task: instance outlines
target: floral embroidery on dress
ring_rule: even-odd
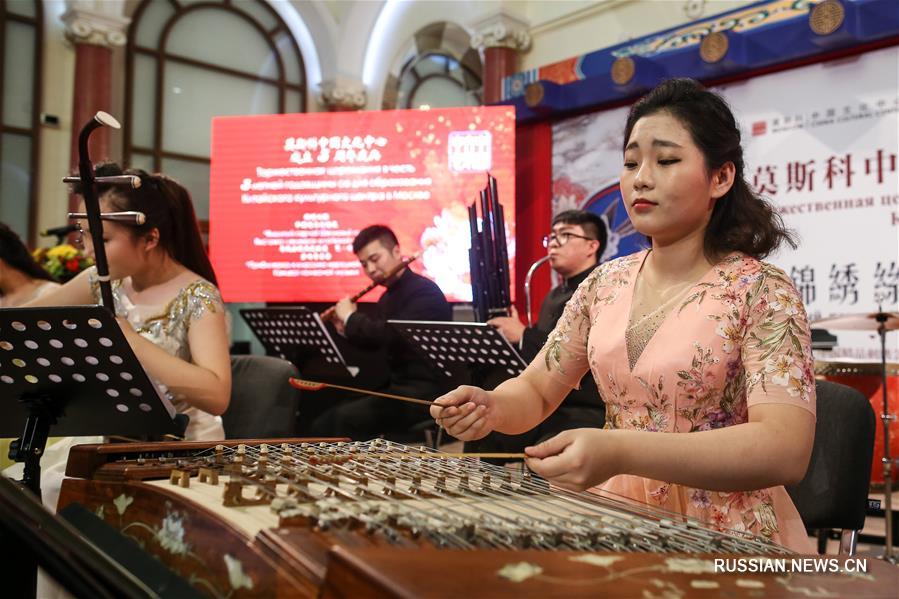
[[[732,510],[741,516],[738,521],[728,520],[727,528],[731,530],[744,531],[770,538],[777,533],[779,529],[771,495],[767,489],[753,491],[741,492],[718,492],[719,497],[723,498],[725,503],[724,514],[729,514]]]
[[[646,413],[633,418],[628,421],[630,428],[648,431],[661,431],[668,430],[670,415],[670,397],[665,391],[664,376],[659,376],[657,385],[650,384],[638,375],[635,380],[647,391],[648,402],[646,406]]]
[[[572,322],[578,322],[578,333],[583,340],[583,349],[586,350],[587,337],[586,333],[589,329],[589,321],[590,305],[585,299],[593,292],[602,267],[598,267],[582,282],[566,305],[563,314],[554,330],[549,336],[544,348],[544,361],[548,371],[557,371],[566,374],[562,364],[565,345],[571,341],[572,329]]]
[[[605,263],[594,272],[594,280],[599,282],[594,303],[606,305],[612,304],[618,300],[620,291],[630,286],[629,273],[637,260],[643,261],[639,254],[635,254]]]
[[[707,509],[712,505],[709,492],[702,489],[692,489],[690,496],[691,502],[694,507],[702,509]]]
[[[568,327],[563,325],[560,321],[553,333],[550,336],[547,342],[544,355],[545,364],[548,371],[557,371],[563,374],[567,374],[561,363],[562,359],[563,344],[567,343],[570,339]]]
[[[625,386],[620,386],[612,373],[608,373],[608,384],[606,388],[599,387],[603,399],[606,406],[606,420],[604,428],[609,429],[616,429],[625,428],[621,420],[622,412],[630,412],[634,410],[636,406],[636,400],[628,396],[628,388]]]
[[[749,406],[754,403],[790,403],[814,410],[814,382],[807,316],[791,280],[781,269],[735,252],[717,263],[666,318],[655,333],[664,339],[647,348],[645,355],[632,371],[621,324],[626,323],[635,280],[646,251],[599,266],[575,293],[544,349],[545,368],[565,382],[580,377],[581,369],[590,367],[606,406],[606,428],[685,433],[712,430],[747,422]],[[794,515],[785,525],[775,510],[775,504],[789,506],[790,500],[783,487],[736,493],[713,492],[632,476],[615,476],[600,488],[669,509],[681,509],[722,529],[761,535],[780,543],[788,537],[805,540],[807,536]]]
[[[687,306],[694,302],[701,304],[710,288],[714,287],[714,285],[709,283],[699,283],[692,288],[699,288],[699,289],[686,297],[678,309],[678,313],[682,312]]]
[[[553,332],[549,336],[543,349],[545,366],[548,371],[556,371],[565,375],[563,363],[565,345],[571,341],[573,321],[577,323],[578,328],[576,332],[583,341],[585,351],[588,340],[588,335],[591,324],[590,310],[594,304],[608,305],[617,301],[620,289],[625,288],[629,285],[628,275],[638,255],[631,255],[601,264],[581,283],[569,301]]]
[[[754,283],[747,295],[747,304],[756,306],[754,311],[759,314],[752,319],[758,323],[750,333],[748,346],[761,351],[759,361],[764,361],[763,368],[750,374],[748,392],[755,386],[760,384],[764,391],[768,382],[784,387],[790,396],[809,402],[814,385],[813,363],[809,358],[807,339],[807,321],[800,297],[785,273],[773,266],[761,263],[761,276]],[[752,299],[762,297],[766,300],[763,305],[759,305]],[[772,293],[775,301],[770,301]]]
[[[689,432],[719,428],[733,423],[728,413],[721,404],[721,391],[716,387],[717,376],[711,367],[718,363],[720,359],[714,356],[711,348],[703,349],[698,343],[694,343],[695,353],[692,360],[690,369],[681,370],[677,372],[679,379],[677,385],[680,391],[678,405],[686,405],[678,409],[678,415],[687,420],[690,424]]]
[[[725,340],[722,346],[722,350],[728,354],[732,353],[742,339],[743,333],[743,327],[745,323],[733,318],[729,315],[720,318],[720,322],[716,329],[716,334]]]

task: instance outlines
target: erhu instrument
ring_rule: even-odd
[[[95,177],[92,163],[89,154],[89,139],[94,130],[104,126],[116,129],[122,128],[117,120],[106,112],[98,111],[92,119],[85,124],[79,135],[78,147],[79,153],[79,177],[65,177],[64,182],[79,183],[85,206],[86,213],[82,213],[88,222],[93,243],[94,258],[100,288],[102,305],[113,314],[115,314],[108,264],[103,241],[103,220],[95,187],[97,183],[106,184],[140,186],[140,178],[130,176]]]
[[[145,224],[146,220],[146,216],[143,212],[133,211],[124,211],[120,212],[102,212],[100,215],[101,220],[139,226]],[[71,220],[76,219],[87,219],[87,213],[73,212],[69,212],[67,218]]]
[[[419,252],[410,257],[403,257],[399,265],[387,272],[383,279],[373,281],[363,289],[354,295],[350,297],[351,302],[355,302],[379,285],[388,280],[405,268],[411,263],[421,257]],[[336,306],[332,306],[320,313],[321,320],[326,321],[334,317]]]

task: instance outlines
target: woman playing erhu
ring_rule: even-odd
[[[165,388],[178,411],[189,415],[190,419],[185,435],[189,440],[217,440],[225,438],[221,420],[215,416],[225,411],[230,399],[231,369],[224,307],[216,285],[216,277],[203,246],[190,196],[184,187],[166,176],[128,169],[125,174],[138,175],[141,180],[141,187],[101,186],[97,191],[102,212],[137,211],[146,214],[146,222],[140,226],[104,221],[103,235],[117,316],[128,341],[147,373]],[[96,269],[92,268],[29,305],[69,305],[98,303],[100,299]],[[124,174],[117,164],[107,164],[96,167],[97,177]],[[86,221],[82,221],[86,251],[92,256],[93,247]]]

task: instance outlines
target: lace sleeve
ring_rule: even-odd
[[[743,336],[742,358],[747,377],[747,404],[784,403],[795,405],[815,413],[816,401],[809,324],[800,295],[787,275],[778,268],[762,263],[762,275],[752,286],[747,295],[747,325]]]
[[[603,270],[598,268],[580,284],[566,305],[563,313],[540,352],[531,364],[530,368],[538,367],[560,382],[575,389],[589,367],[587,357],[587,341],[590,329],[590,310],[597,292],[597,282]]]

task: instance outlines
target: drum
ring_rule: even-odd
[[[860,391],[868,397],[876,416],[875,440],[872,465],[871,486],[876,489],[882,489],[884,482],[882,459],[884,455],[884,436],[881,416],[883,409],[883,389],[880,363],[831,362],[815,361],[815,372],[818,378],[846,385]],[[889,413],[896,415],[899,410],[899,364],[887,363],[887,392]],[[899,420],[893,420],[890,425],[890,454],[895,459],[899,454]],[[894,489],[897,484],[894,479]]]

